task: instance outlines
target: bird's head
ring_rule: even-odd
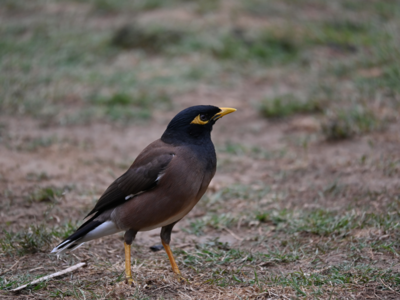
[[[195,106],[189,107],[177,114],[170,122],[161,139],[165,142],[169,143],[190,142],[196,141],[201,142],[202,139],[206,139],[210,137],[210,133],[216,121],[225,115],[237,110],[233,108],[210,106],[212,105],[199,105]]]

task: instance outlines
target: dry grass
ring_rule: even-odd
[[[399,103],[399,46],[400,10],[398,1],[258,1],[124,1],[17,1],[0,3],[0,86],[0,298],[27,299],[318,299],[398,299],[400,291],[399,247],[400,207]],[[150,252],[149,246],[159,243],[158,230],[139,234],[133,245],[133,271],[138,285],[129,288],[124,282],[122,236],[116,235],[92,242],[58,260],[48,252],[55,244],[74,230],[108,184],[126,169],[141,149],[160,136],[174,113],[196,103],[238,107],[238,112],[218,122],[213,134],[218,156],[218,171],[207,193],[191,213],[178,224],[173,235],[172,247],[186,282],[179,282],[172,273],[165,252]],[[8,290],[37,278],[80,262],[86,261],[88,266],[68,275],[33,286],[15,295]],[[126,36],[121,28],[133,29]]]

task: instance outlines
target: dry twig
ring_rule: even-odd
[[[13,292],[21,290],[25,288],[30,285],[34,284],[50,279],[67,273],[72,272],[81,267],[87,264],[83,262],[82,262],[78,264],[61,271],[45,276],[31,282],[27,284],[21,286],[12,290]]]
[[[243,241],[243,238],[241,238],[234,233],[232,231],[225,227],[222,228],[227,231],[229,233],[236,239],[240,241]]]
[[[0,276],[1,276],[12,270],[13,270],[13,268],[21,261],[19,260],[13,264],[10,268],[1,273],[0,272]]]

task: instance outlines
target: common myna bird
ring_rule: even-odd
[[[69,250],[73,250],[86,242],[119,232],[124,230],[126,280],[129,284],[133,283],[131,271],[131,245],[138,231],[146,231],[161,227],[160,237],[171,264],[173,272],[180,275],[179,269],[175,261],[169,246],[172,227],[183,218],[196,204],[205,192],[216,171],[216,155],[210,134],[216,121],[225,115],[237,110],[233,108],[218,107],[206,105],[188,107],[176,115],[170,122],[161,138],[148,145],[139,155],[127,171],[110,185],[86,217],[91,217],[70,236],[53,249],[52,253],[61,254]]]

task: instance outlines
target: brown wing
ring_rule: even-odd
[[[114,208],[122,204],[140,194],[154,188],[170,162],[173,158],[174,154],[169,147],[164,148],[160,147],[152,148],[152,144],[141,153],[128,170],[111,184],[100,198],[91,212],[86,217],[94,213],[98,214],[110,209]]]

